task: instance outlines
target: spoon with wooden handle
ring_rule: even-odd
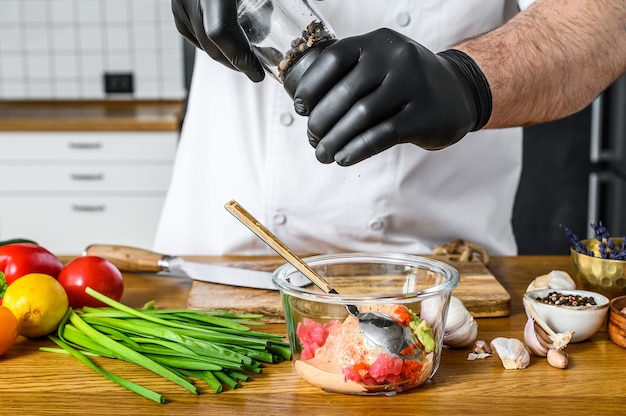
[[[400,326],[398,322],[387,314],[373,311],[361,313],[356,306],[346,304],[345,307],[350,314],[357,318],[362,335],[374,344],[385,349],[392,354],[405,356],[400,352],[410,345],[418,343],[415,334],[406,326]],[[225,204],[225,209],[233,215],[300,272],[312,281],[318,288],[326,293],[339,294],[323,277],[316,273],[313,269],[239,204],[234,199]]]

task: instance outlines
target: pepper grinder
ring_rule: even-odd
[[[267,72],[283,86],[292,99],[299,81],[306,70],[325,47],[336,41],[336,35],[317,10],[306,0],[240,0],[238,4],[238,22],[244,30],[256,55]]]

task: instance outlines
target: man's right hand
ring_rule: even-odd
[[[179,32],[198,48],[203,50],[213,59],[231,68],[244,73],[251,81],[258,82],[264,79],[265,74],[261,64],[255,55],[244,31],[237,21],[237,0],[172,0],[172,9],[176,26]]]

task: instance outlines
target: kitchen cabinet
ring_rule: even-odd
[[[79,253],[90,243],[107,243],[151,247],[171,174],[178,138],[180,105],[172,105],[169,112],[158,110],[163,104],[149,104],[146,111],[141,111],[141,104],[117,103],[60,105],[57,109],[31,103],[30,107],[22,103],[6,106],[7,112],[13,112],[13,118],[5,113],[0,118],[0,239],[23,237],[35,240],[57,254]]]

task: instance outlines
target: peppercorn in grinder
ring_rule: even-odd
[[[283,85],[288,94],[293,98],[298,83],[305,71],[322,51],[326,47],[336,40],[335,33],[307,0],[241,0],[238,5],[238,20],[245,32],[252,46],[255,53],[267,72]]]

